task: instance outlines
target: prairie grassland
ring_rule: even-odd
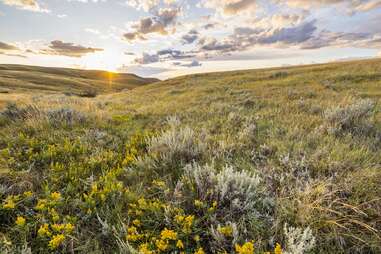
[[[87,92],[98,93],[114,92],[126,89],[131,89],[139,86],[158,81],[157,79],[148,78],[144,78],[131,74],[125,74],[94,70],[83,70],[64,68],[56,68],[20,65],[10,65],[0,64],[0,93],[7,93],[11,92],[26,93],[30,92],[35,93],[56,93],[77,94],[81,95]]]
[[[380,110],[381,88],[381,60],[362,61],[298,67],[191,75],[139,87],[123,92],[99,95],[95,98],[83,98],[40,92],[7,96],[2,100],[16,103],[4,105],[0,117],[0,253],[236,253],[240,254],[257,253],[381,253],[381,115]]]

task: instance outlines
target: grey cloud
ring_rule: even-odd
[[[163,35],[168,34],[167,27],[174,24],[177,18],[180,13],[180,8],[164,8],[166,9],[161,9],[152,17],[143,18],[131,27],[135,30],[133,32],[128,32],[123,35],[125,39],[129,41],[134,40],[141,39],[141,40],[145,39],[144,35],[152,33],[158,33]]]
[[[190,44],[196,41],[199,37],[199,33],[195,30],[192,30],[187,33],[188,34],[183,35],[181,39],[182,39],[183,44]]]
[[[200,61],[194,60],[189,63],[174,62],[173,65],[178,66],[191,68],[192,67],[197,67],[202,66],[202,63],[198,62]]]
[[[134,62],[138,64],[147,64],[154,63],[159,61],[159,56],[156,54],[152,54],[144,53],[143,52],[142,57],[138,58],[136,58]]]
[[[2,42],[0,42],[0,50],[19,50],[16,46]]]
[[[209,23],[205,25],[202,27],[206,30],[211,29],[215,27],[215,24],[213,23]]]
[[[317,35],[302,43],[300,46],[301,49],[315,49],[332,46],[344,46],[348,45],[353,44],[353,45],[358,43],[361,41],[367,40],[370,38],[370,34],[362,33],[346,33],[326,31],[322,31]]]
[[[158,51],[154,54],[143,53],[141,57],[135,59],[135,63],[144,64],[154,63],[156,62],[168,60],[174,60],[185,59],[190,58],[195,56],[192,52],[185,52],[178,50],[170,49],[166,49],[164,50],[160,50]]]
[[[59,55],[73,57],[81,57],[87,54],[102,51],[104,50],[100,48],[95,48],[82,46],[80,45],[76,45],[73,43],[68,43],[58,40],[56,40],[51,42],[48,48],[49,49],[44,49],[39,52],[43,54],[54,55]]]
[[[299,43],[306,41],[311,38],[312,34],[317,30],[316,24],[315,26],[316,21],[314,20],[309,22],[301,24],[300,26],[297,26],[289,28],[283,28],[277,29],[269,36],[263,38],[259,38],[258,42],[261,44],[270,44],[280,42],[288,44],[292,44]]]
[[[234,51],[234,50],[236,47],[234,41],[228,41],[228,40],[220,42],[217,39],[213,38],[202,38],[199,42],[200,47],[200,51],[216,51],[227,52]]]

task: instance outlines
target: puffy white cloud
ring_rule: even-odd
[[[50,11],[44,8],[42,8],[38,1],[34,0],[1,0],[5,5],[14,6],[20,9],[32,11],[37,12],[50,12]]]
[[[217,10],[226,15],[233,15],[237,14],[241,12],[250,10],[255,11],[259,6],[257,2],[257,0],[202,0],[201,2],[201,6],[208,8],[216,9]]]

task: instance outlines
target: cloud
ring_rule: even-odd
[[[274,0],[274,2],[279,3],[283,3],[288,5],[292,7],[302,8],[307,9],[311,9],[317,7],[322,7],[332,5],[342,5],[342,7],[346,7],[348,9],[352,12],[364,12],[372,10],[381,7],[381,0],[312,0]]]
[[[125,33],[124,38],[129,41],[134,40],[141,39],[139,40],[144,40],[146,34],[154,33],[158,33],[164,35],[168,34],[167,27],[175,24],[177,18],[180,13],[180,8],[165,8],[159,10],[153,17],[149,17],[140,19],[141,20],[131,26],[135,31]]]
[[[18,7],[16,8],[20,9],[37,12],[50,12],[50,11],[46,9],[41,7],[39,3],[35,0],[0,0],[1,1],[6,5]]]
[[[236,43],[232,40],[226,40],[219,41],[215,38],[209,37],[204,38],[200,39],[199,44],[200,46],[199,51],[213,51],[228,52],[235,51],[235,50],[237,47]]]
[[[192,30],[187,33],[188,34],[183,35],[181,39],[182,39],[182,43],[185,44],[190,44],[194,42],[199,38],[199,34],[196,30],[192,29]]]
[[[14,57],[27,58],[27,56],[20,54],[7,53],[7,52],[0,51],[0,55],[4,55]]]
[[[201,6],[218,10],[220,12],[226,15],[234,15],[244,11],[253,10],[255,11],[258,7],[257,0],[204,0],[201,2]]]
[[[258,39],[258,43],[261,44],[269,44],[278,43],[294,44],[301,43],[310,39],[312,35],[317,29],[316,24],[315,26],[316,20],[312,20],[314,21],[307,22],[297,26],[288,28],[282,28],[274,30],[271,35],[262,37]]]
[[[100,33],[100,31],[96,29],[90,28],[85,28],[85,32],[91,33],[92,34],[99,35]]]
[[[68,43],[58,40],[54,40],[56,41],[51,41],[49,46],[48,49],[44,49],[39,52],[43,54],[54,55],[58,55],[72,57],[81,57],[86,55],[90,53],[93,53],[97,52],[102,51],[104,50],[100,48],[84,47],[86,46],[76,45],[73,43]]]
[[[160,61],[173,60],[185,59],[194,57],[195,56],[193,52],[186,52],[178,50],[170,49],[166,49],[164,50],[160,50],[155,53],[156,54],[143,53],[142,56],[135,59],[134,62],[140,64],[146,64],[155,63]]]
[[[370,34],[364,33],[350,33],[334,32],[323,30],[317,35],[302,43],[300,46],[301,49],[315,49],[332,46],[354,46],[359,43],[370,38]]]
[[[355,6],[355,10],[358,11],[368,11],[379,8],[381,7],[381,0],[371,0],[373,1],[364,2],[366,3],[361,3]]]
[[[334,32],[326,30],[318,31],[316,24],[316,20],[313,20],[288,27],[268,29],[257,27],[239,27],[235,28],[233,34],[225,38],[219,39],[209,37],[205,37],[199,40],[199,47],[196,52],[198,56],[209,58],[225,56],[233,53],[246,51],[259,46],[286,47],[296,47],[300,49],[316,49],[326,47],[340,47],[349,46],[365,48],[381,48],[381,37],[375,37],[368,33],[354,33]]]
[[[147,53],[143,53],[141,58],[136,58],[134,62],[138,64],[147,64],[154,63],[159,61],[159,56],[156,54],[152,54],[152,55]]]
[[[11,50],[19,50],[16,46],[2,42],[0,42],[0,50],[8,50],[6,51]]]
[[[197,67],[202,66],[202,63],[198,62],[200,61],[194,60],[189,63],[174,62],[173,65],[178,66],[191,68],[192,67]]]
[[[160,4],[160,0],[127,0],[126,3],[126,4],[139,10],[143,10],[147,12],[153,9],[154,7],[159,5]]]

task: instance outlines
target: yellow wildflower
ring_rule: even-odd
[[[161,180],[153,180],[152,184],[160,188],[166,187],[165,186],[165,182]]]
[[[37,210],[44,210],[46,206],[47,202],[46,199],[40,199],[40,201],[39,199],[35,208]]]
[[[52,226],[51,224],[51,229],[52,227],[53,231],[58,232],[60,232],[64,230],[65,229],[65,225],[63,224],[53,224]]]
[[[193,215],[189,215],[184,218],[183,226],[183,230],[185,233],[189,233],[191,232],[191,228],[193,224],[195,216]]]
[[[41,225],[37,233],[38,233],[38,236],[41,237],[50,236],[51,234],[49,230],[49,226],[48,224],[44,224],[42,225]]]
[[[133,223],[132,221],[133,225],[135,225],[137,227],[141,226],[141,224],[140,220],[136,219],[134,221],[133,219]]]
[[[145,244],[141,244],[139,247],[139,254],[153,254],[154,252],[150,250],[149,251],[149,247],[148,243],[143,243]]]
[[[25,225],[26,221],[26,219],[24,217],[20,216],[18,216],[15,222],[17,226],[20,226],[21,227]]]
[[[135,242],[137,241],[142,237],[137,230],[137,228],[133,226],[132,226],[128,228],[127,231],[128,235],[127,233],[127,240],[130,241]]]
[[[277,242],[275,249],[274,250],[274,254],[282,254],[282,249],[280,244],[278,243]]]
[[[145,199],[144,198],[140,198],[138,201],[138,205],[139,205],[141,209],[145,209],[147,206],[148,205]]]
[[[193,239],[197,242],[201,241],[200,240],[200,236],[198,235],[196,235],[196,237],[195,235]]]
[[[180,249],[184,249],[184,245],[182,241],[183,240],[178,240],[176,244],[176,247]]]
[[[93,183],[91,187],[91,191],[94,193],[96,193],[98,191],[98,187],[96,183]]]
[[[202,208],[204,204],[202,201],[198,200],[194,200],[194,205],[199,208]]]
[[[31,191],[27,191],[22,194],[27,198],[30,198],[33,194]]]
[[[176,215],[175,217],[175,221],[179,224],[181,224],[183,222],[184,218],[184,216],[182,215]]]
[[[64,241],[65,240],[65,236],[63,234],[59,234],[59,235],[52,236],[54,237],[50,240],[48,245],[50,249],[54,250],[58,248]]]
[[[157,247],[160,251],[165,251],[168,247],[168,242],[163,240],[156,240],[156,243],[155,243]]]
[[[246,243],[241,246],[238,244],[235,245],[235,249],[238,254],[253,254],[254,252],[254,245],[252,241]]]
[[[211,204],[213,205],[207,210],[210,212],[214,212],[216,209],[218,204],[217,201],[215,201]]]
[[[49,214],[51,215],[53,221],[56,222],[58,221],[60,217],[59,216],[59,215],[54,208],[53,208],[49,210]]]
[[[204,249],[200,247],[194,254],[205,254],[204,250],[202,250]]]
[[[15,203],[15,199],[14,196],[9,196],[4,200],[3,204],[3,208],[6,209],[14,209],[16,205]]]
[[[233,230],[234,229],[230,226],[223,226],[225,227],[220,227],[218,228],[218,232],[227,237],[228,237],[232,236]]]
[[[61,198],[61,194],[58,192],[53,192],[52,194],[51,192],[50,198],[54,201],[59,201]]]
[[[75,227],[70,223],[66,224],[65,225],[65,230],[68,234],[69,233],[73,232]]]
[[[164,240],[176,240],[177,238],[177,234],[176,232],[172,230],[168,230],[166,227],[165,229],[161,231],[161,238]]]

